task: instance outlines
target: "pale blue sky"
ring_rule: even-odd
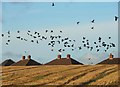
[[[25,2],[21,3],[16,3],[12,2],[10,3],[3,3],[3,18],[6,26],[4,27],[3,25],[3,30],[6,30],[11,28],[18,27],[23,29],[25,27],[31,28],[35,28],[37,29],[41,27],[47,27],[64,26],[73,24],[77,21],[83,21],[80,23],[85,23],[90,21],[91,19],[95,19],[100,22],[103,21],[107,20],[108,21],[112,20],[114,15],[117,15],[117,2],[105,2],[100,4],[100,2],[89,2],[91,3],[83,2],[84,3],[78,2],[67,3],[57,2],[55,3],[55,7],[53,7],[52,8],[51,3],[47,2],[40,2],[29,3]]]
[[[3,43],[2,50],[3,54],[12,53],[14,54],[12,56],[6,55],[8,56],[3,55],[4,59],[3,60],[7,59],[9,57],[16,61],[17,61],[21,58],[18,58],[19,55],[28,55],[23,53],[25,52],[23,51],[29,51],[28,54],[30,54],[35,58],[32,58],[42,63],[45,63],[53,59],[57,56],[58,52],[51,52],[49,47],[46,45],[48,41],[41,42],[41,45],[37,45],[32,43],[22,42],[18,40],[15,37],[17,29],[18,30],[22,31],[24,33],[20,34],[26,37],[25,33],[27,30],[38,31],[42,33],[40,34],[46,34],[43,32],[47,29],[50,30],[52,29],[56,31],[55,35],[58,35],[58,30],[63,30],[63,32],[62,36],[64,37],[68,36],[72,39],[76,39],[76,44],[77,46],[82,43],[78,43],[82,40],[82,36],[86,37],[92,42],[98,39],[99,36],[103,38],[103,40],[104,40],[109,43],[108,37],[110,36],[112,37],[111,42],[117,43],[116,44],[117,48],[112,48],[105,54],[107,55],[112,52],[117,52],[118,50],[118,33],[117,35],[118,30],[117,26],[117,22],[114,21],[114,16],[116,15],[117,17],[118,13],[118,7],[117,2],[66,2],[55,2],[55,6],[53,7],[51,6],[51,2],[39,2],[29,3],[25,2],[21,3],[7,2],[8,3],[3,2],[2,7],[3,21],[2,19],[3,25],[2,31],[5,33],[9,30],[13,32],[11,38],[12,40],[9,46],[6,46],[5,43],[6,37],[4,40],[3,38]],[[80,51],[77,50],[73,52],[68,49],[67,51],[62,53],[63,57],[65,57],[67,53],[71,54],[73,58],[82,62],[85,63],[87,59],[82,59],[82,56],[86,54],[92,53],[93,54],[97,54],[105,53],[101,50],[99,53],[94,52],[96,51],[91,52],[84,49]],[[106,59],[104,58],[99,58],[95,60],[93,60],[95,63],[101,60]],[[91,19],[95,19],[95,24],[91,24]],[[75,25],[77,21],[81,21],[79,25]],[[95,26],[95,29],[93,30],[90,29],[91,26]],[[62,48],[61,46],[57,47],[56,45],[55,49]],[[49,36],[51,34],[49,34],[45,36]]]

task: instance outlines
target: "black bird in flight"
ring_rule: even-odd
[[[51,43],[48,43],[48,45],[51,45]]]
[[[101,41],[102,40],[99,40],[99,44]]]
[[[112,47],[110,44],[110,49]]]
[[[111,37],[108,38],[111,39]]]
[[[65,51],[65,49],[61,50],[64,51]]]
[[[89,42],[87,42],[87,45],[89,45]]]
[[[91,60],[91,58],[88,58],[88,60]]]
[[[6,45],[9,45],[7,42]]]
[[[98,48],[98,45],[95,47]]]
[[[51,34],[53,31],[54,30],[51,30]]]
[[[64,44],[68,44],[68,42],[64,42]]]
[[[65,39],[61,39],[62,43],[64,40]]]
[[[76,41],[74,40],[73,40],[74,42]]]
[[[118,19],[117,15],[116,17],[115,15],[115,21],[119,20]]]
[[[87,46],[88,49],[91,47]]]
[[[20,39],[23,40],[23,38]]]
[[[94,27],[91,27],[91,29],[94,29]]]
[[[49,30],[46,30],[46,34],[48,31]]]
[[[95,41],[94,44],[97,44]]]
[[[37,36],[40,37],[40,35]]]
[[[58,38],[61,38],[61,36],[58,36]]]
[[[85,40],[88,42],[90,40]]]
[[[20,31],[17,31],[17,33],[20,33]]]
[[[54,2],[53,4],[52,2],[52,6],[55,6]]]
[[[62,31],[59,32],[62,33]]]
[[[84,47],[86,47],[86,44],[84,44]]]
[[[28,32],[30,33],[29,29]]]
[[[34,34],[37,34],[37,32],[34,32]]]
[[[82,38],[85,39],[85,37]]]
[[[98,40],[101,40],[103,38],[99,37]]]
[[[74,49],[71,50],[74,51]]]
[[[4,37],[4,34],[2,34],[2,37]]]
[[[71,42],[71,40],[68,41]]]
[[[52,48],[51,51],[54,51]]]
[[[10,36],[7,37],[10,38]]]
[[[105,48],[108,50],[109,48],[110,47]]]
[[[90,22],[94,23],[96,21],[94,19]]]
[[[36,33],[39,35],[40,35],[40,33]]]
[[[93,47],[91,47],[90,50],[91,52],[93,49]]]
[[[10,31],[8,31],[8,34],[10,34]]]
[[[74,44],[70,45],[73,47],[74,47]]]
[[[82,43],[85,43],[85,41],[82,41]]]
[[[100,49],[97,49],[97,53],[99,50]]]
[[[54,37],[57,39],[57,36]]]
[[[79,47],[78,46],[79,50],[83,49],[80,47]]]
[[[107,50],[103,50],[106,52],[107,52]]]
[[[60,41],[56,41],[59,43],[60,45]]]
[[[10,42],[10,40],[7,41]]]
[[[31,42],[34,42],[34,40],[31,40]]]
[[[70,45],[67,46],[70,47]]]
[[[39,44],[38,40],[37,39],[36,43]]]
[[[57,50],[60,52],[63,50],[61,49]]]
[[[24,39],[24,41],[27,41],[27,39]]]
[[[81,23],[79,22],[78,20],[77,24]]]
[[[20,36],[16,37],[16,38],[20,39]]]
[[[33,38],[38,38],[35,36],[33,36]]]

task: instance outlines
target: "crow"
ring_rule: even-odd
[[[77,24],[81,23],[79,22],[78,20]]]
[[[94,29],[94,27],[91,27],[91,29]]]
[[[4,34],[2,34],[2,37],[4,37]]]
[[[94,23],[96,21],[94,19],[90,22]]]
[[[52,2],[52,6],[55,6],[54,2],[53,4]]]
[[[116,17],[115,15],[115,21],[119,20],[118,19],[117,15]]]

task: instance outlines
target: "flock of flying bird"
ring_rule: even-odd
[[[31,38],[30,40],[25,38],[20,35],[21,32],[19,31],[17,31],[17,34],[16,39],[23,41],[30,41],[32,43],[40,44],[40,41],[48,40],[50,41],[46,44],[52,48],[51,51],[54,51],[54,48],[56,44],[61,45],[62,43],[63,48],[62,46],[59,50],[58,48],[58,52],[62,52],[66,50],[66,48],[70,48],[73,52],[75,49],[82,50],[84,48],[86,48],[91,51],[94,49],[98,52],[99,52],[101,47],[104,47],[104,51],[107,52],[107,50],[111,48],[116,46],[115,44],[111,42],[110,44],[109,42],[109,44],[101,40],[103,39],[100,37],[98,37],[98,41],[93,42],[94,46],[89,45],[91,44],[87,38],[86,37],[82,37],[81,43],[82,41],[82,46],[77,46],[75,45],[77,41],[75,40],[73,40],[68,37],[62,37],[61,34],[59,35],[51,35],[49,36],[41,35],[40,32],[34,31],[36,32],[31,32],[29,29],[26,33],[26,35],[27,35]],[[10,45],[9,44],[11,40],[10,41],[11,32],[9,31],[8,30],[7,35],[3,34],[2,33],[2,37],[8,36],[6,37],[8,38],[6,44],[6,45]],[[45,30],[45,33],[54,33],[54,31],[52,30]],[[60,30],[59,33],[62,33],[64,32]],[[112,37],[108,37],[109,41],[111,38]]]
[[[54,48],[56,44],[60,44],[58,45],[62,44],[64,46],[59,49],[58,48],[58,52],[61,52],[66,51],[66,48],[70,48],[73,52],[75,49],[82,50],[84,48],[86,48],[91,51],[94,49],[97,51],[95,52],[99,52],[102,47],[104,48],[104,52],[107,52],[107,50],[113,47],[115,47],[117,46],[113,43],[109,43],[109,44],[101,40],[103,39],[100,37],[98,37],[98,41],[94,42],[93,41],[94,46],[90,46],[90,42],[89,41],[86,37],[82,37],[82,41],[80,42],[82,42],[82,46],[77,46],[75,45],[76,41],[77,40],[73,40],[68,37],[62,37],[61,34],[59,35],[51,35],[49,36],[41,35],[40,32],[34,31],[36,32],[31,32],[29,29],[26,33],[30,38],[31,36],[31,40],[29,40],[21,36],[20,35],[21,32],[18,30],[17,32],[18,36],[17,34],[16,38],[23,41],[30,41],[31,43],[35,43],[40,44],[40,41],[49,40],[49,42],[50,43],[46,44],[52,48],[51,51],[54,51]],[[8,31],[7,34],[7,38],[8,38],[6,44],[7,45],[9,45],[10,41],[11,43],[10,36],[11,38],[10,34],[11,36],[11,31]],[[54,30],[45,30],[45,33],[54,33]],[[118,17],[116,15],[114,20],[117,21],[118,21]],[[94,19],[90,21],[92,22],[90,23],[95,23],[95,19]],[[62,33],[64,32],[61,30],[60,29],[59,33]],[[78,25],[80,23],[78,20],[76,24]],[[4,34],[2,34],[2,37],[5,37],[6,35]],[[55,3],[52,3],[52,6],[55,6]],[[94,26],[92,26],[91,29],[94,29]],[[111,38],[112,37],[108,37],[109,41]]]

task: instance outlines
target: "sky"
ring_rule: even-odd
[[[109,53],[114,53],[116,58],[117,57],[118,47],[118,22],[114,22],[114,15],[118,16],[118,3],[116,2],[55,2],[55,7],[51,6],[51,2],[2,2],[2,21],[1,19],[2,25],[2,31],[5,35],[5,36],[2,40],[2,58],[3,62],[6,59],[10,58],[16,61],[20,60],[22,55],[26,55],[30,54],[34,60],[35,60],[41,63],[46,63],[56,58],[59,53],[56,49],[63,48],[63,46],[62,45],[58,45],[54,47],[54,51],[52,53],[51,50],[52,48],[47,45],[47,44],[50,40],[49,39],[45,41],[41,41],[39,45],[35,43],[31,43],[30,41],[26,42],[16,39],[18,29],[19,31],[20,29],[20,35],[30,40],[31,38],[27,36],[26,32],[29,30],[32,32],[36,31],[40,32],[41,35],[45,35],[47,38],[51,35],[60,35],[63,37],[68,37],[76,40],[75,44],[77,48],[80,45],[82,45],[81,41],[83,36],[87,38],[90,42],[92,46],[93,42],[98,40],[98,36],[103,38],[101,39],[107,43],[111,43],[112,42],[116,44],[116,47],[110,49],[105,53],[102,48],[99,52],[94,51],[96,50],[90,51],[85,48],[80,51],[76,49],[75,51],[71,51],[71,49],[66,49],[66,51],[61,53],[62,57],[66,57],[67,54],[71,54],[72,58],[73,58],[83,63],[87,64],[91,62],[96,63],[103,60],[109,56]],[[11,41],[9,45],[7,47],[6,45],[7,37],[7,33],[10,29],[11,33],[11,38],[10,36]],[[54,33],[47,33],[46,35],[45,30],[47,29],[49,31],[54,29]],[[89,61],[88,62],[88,57],[93,57],[93,60]],[[93,25],[90,21],[94,19],[95,19],[95,23]],[[78,21],[80,22],[77,26],[76,22]],[[62,32],[64,33],[59,33],[60,30],[64,31]],[[108,39],[109,35],[111,38],[111,40]],[[92,31],[91,27],[94,26],[93,30]]]

